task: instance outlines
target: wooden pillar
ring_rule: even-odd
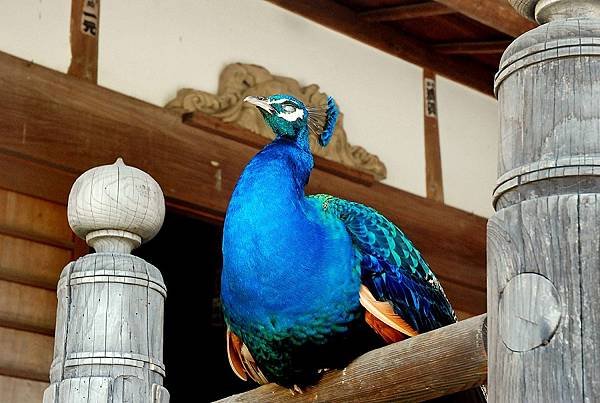
[[[166,290],[161,274],[157,268],[130,253],[132,249],[156,235],[164,219],[164,196],[159,186],[146,172],[127,166],[119,159],[115,164],[98,167],[87,171],[76,180],[69,195],[68,218],[72,230],[96,251],[68,264],[61,274],[57,289],[58,303],[53,362],[50,371],[51,384],[44,393],[44,403],[72,403],[85,401],[98,403],[135,402],[167,403],[169,399],[168,391],[162,386],[165,369],[162,362],[163,342],[163,315]]]
[[[423,69],[424,116],[425,151],[426,173],[426,188],[427,198],[435,200],[444,203],[443,181],[438,121],[437,100],[436,77],[435,73],[431,70],[427,69]]]
[[[595,0],[509,0],[519,12],[543,25],[518,37],[505,52],[495,82],[501,117],[501,132],[499,156],[499,177],[494,194],[495,213],[488,223],[489,398],[491,402],[561,402],[600,401],[600,262],[600,4]]]
[[[100,10],[100,0],[72,0],[70,30],[71,56],[71,62],[67,74],[84,79],[93,83],[97,83],[98,57],[98,44],[100,25],[99,26]]]

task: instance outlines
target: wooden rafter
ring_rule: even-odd
[[[504,52],[504,51],[510,43],[510,41],[485,41],[481,42],[461,42],[437,44],[432,47],[442,54],[461,54],[465,55],[474,54],[498,54]]]
[[[458,59],[453,59],[439,53],[425,43],[382,24],[373,24],[366,21],[357,13],[348,8],[338,4],[331,0],[315,0],[307,1],[285,0],[269,0],[270,2],[365,43],[393,55],[415,64],[431,69],[437,73],[464,84],[487,94],[492,95],[491,83],[494,75],[494,70],[480,62],[472,61],[465,61]]]
[[[506,34],[514,37],[518,36],[527,31],[532,29],[537,25],[518,14],[506,0],[436,0],[437,2],[455,10],[460,13],[472,19]]]
[[[428,1],[424,3],[397,6],[373,10],[361,13],[360,16],[369,22],[390,21],[396,21],[409,19],[422,18],[440,15],[455,13],[456,11],[442,4],[432,1]]]

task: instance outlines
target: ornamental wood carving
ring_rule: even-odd
[[[277,93],[287,93],[297,97],[308,106],[319,106],[327,103],[327,94],[320,92],[318,85],[301,86],[297,80],[291,78],[273,75],[266,69],[260,66],[249,64],[236,63],[229,65],[221,72],[217,94],[187,88],[179,90],[176,97],[167,104],[166,108],[181,113],[201,112],[218,118],[224,121],[236,124],[268,138],[274,138],[273,132],[264,124],[263,119],[257,109],[244,103],[243,100],[247,95],[266,96]],[[362,147],[349,144],[343,125],[343,113],[340,114],[332,140],[325,149],[317,144],[314,138],[310,137],[311,147],[314,154],[322,157],[371,174],[378,180],[384,179],[387,173],[385,166],[376,155],[370,153]]]

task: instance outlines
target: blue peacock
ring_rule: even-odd
[[[417,249],[399,228],[374,209],[358,203],[323,194],[306,195],[304,190],[314,165],[308,136],[315,135],[321,146],[326,146],[332,137],[338,113],[335,101],[330,97],[322,108],[310,108],[291,95],[279,94],[268,97],[246,97],[246,101],[256,106],[276,138],[251,160],[239,178],[226,213],[223,240],[223,264],[221,294],[226,323],[228,356],[233,371],[244,380],[250,378],[259,383],[273,382],[296,389],[315,383],[325,369],[341,367],[366,350],[453,323],[457,318],[439,282]]]

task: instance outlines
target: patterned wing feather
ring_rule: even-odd
[[[365,205],[321,194],[309,196],[317,200],[327,214],[331,214],[343,221],[353,241],[357,257],[360,261],[362,283],[370,292],[376,301],[389,303],[397,315],[418,334],[456,322],[456,317],[439,282],[419,252],[400,229],[377,211]],[[404,330],[404,334],[413,335]]]

